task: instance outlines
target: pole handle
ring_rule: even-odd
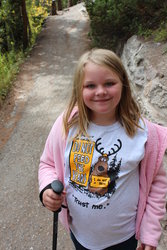
[[[61,194],[64,188],[64,187],[62,182],[58,180],[56,180],[51,183],[51,187],[54,192],[58,194]]]
[[[58,180],[56,180],[51,183],[51,187],[54,192],[59,195],[61,195],[62,192],[64,188],[64,186],[62,182]],[[57,213],[61,211],[61,208],[56,211],[54,212],[58,212]]]

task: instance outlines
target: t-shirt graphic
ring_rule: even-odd
[[[112,146],[108,152],[105,152],[104,147],[101,147],[101,138],[98,138],[95,142],[91,140],[85,139],[75,138],[72,143],[72,146],[70,152],[70,157],[69,161],[70,163],[70,184],[76,189],[81,192],[86,194],[90,197],[98,197],[105,196],[109,197],[115,192],[116,188],[116,182],[120,169],[121,164],[121,160],[117,161],[117,152],[121,149],[122,145],[121,140],[117,139],[116,143]],[[95,153],[95,149],[97,154],[99,153],[98,161],[92,165],[93,154]]]

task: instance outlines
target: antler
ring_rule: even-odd
[[[118,148],[115,150],[113,149],[115,148],[111,148],[112,152],[112,154],[109,150],[107,155],[110,156],[116,153],[121,149],[122,145],[122,144],[121,140],[117,139],[117,140],[119,143],[119,145],[115,144],[113,145],[116,147]]]
[[[102,144],[101,142],[97,143],[97,142],[102,139],[100,138],[96,140],[95,147],[98,153],[99,152],[102,156],[104,153],[104,152],[103,148],[104,149],[103,147],[99,149],[98,148],[99,145]],[[102,150],[103,150],[103,151],[102,151]]]
[[[108,151],[107,157],[108,156],[110,156],[117,153],[121,148],[122,147],[122,143],[121,140],[117,139],[117,140],[119,144],[118,146],[118,144],[114,144],[115,147],[117,147],[117,149],[111,148],[112,152]],[[96,140],[95,147],[98,153],[99,152],[102,156],[104,153],[104,149],[102,146],[99,150],[98,147],[98,146],[102,144],[101,142],[98,142],[102,139],[100,138],[99,138]]]

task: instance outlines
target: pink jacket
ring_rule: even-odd
[[[162,166],[162,162],[165,151],[167,147],[167,128],[157,125],[145,120],[146,124],[148,128],[148,138],[145,151],[145,156],[140,165],[140,193],[138,209],[136,223],[136,238],[145,244],[157,247],[161,232],[161,226],[159,221],[162,219],[165,213],[165,198],[167,190],[167,181],[165,171]],[[39,188],[40,192],[49,184],[54,180],[58,179],[64,183],[64,156],[66,141],[62,133],[62,122],[63,114],[58,117],[58,118],[52,128],[47,139],[45,147],[42,155],[40,160],[39,175]],[[69,229],[68,218],[68,210],[63,208],[60,214],[60,222],[64,225],[66,229]]]

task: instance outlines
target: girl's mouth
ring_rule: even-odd
[[[94,102],[106,102],[110,100],[111,99],[97,99],[99,100],[94,100]]]

